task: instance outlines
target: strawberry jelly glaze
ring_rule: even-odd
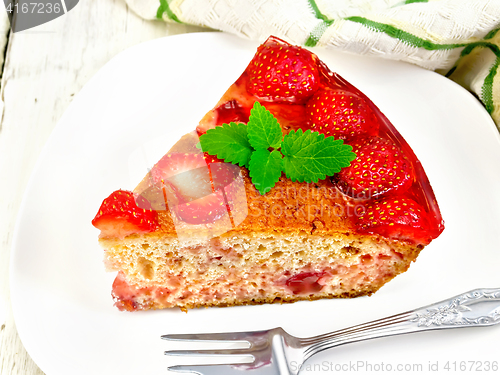
[[[249,118],[249,109],[244,108],[235,100],[230,100],[217,108],[217,115],[218,125],[221,125],[225,123],[236,122],[242,122],[247,123]]]
[[[429,239],[435,239],[444,229],[444,223],[436,199],[425,172],[420,162],[409,145],[387,118],[369,98],[339,75],[331,72],[327,66],[314,55],[313,56],[320,74],[320,81],[318,89],[340,89],[349,91],[363,98],[369,105],[375,113],[380,123],[379,137],[393,141],[400,148],[411,163],[415,172],[415,180],[409,189],[400,195],[411,198],[420,204],[425,210],[429,217]],[[285,133],[303,126],[305,130],[310,127],[306,115],[305,104],[281,103],[260,99],[246,92],[245,96],[245,104],[239,103],[234,99],[221,105],[215,109],[215,120],[212,126],[221,125],[228,120],[247,123],[250,108],[246,103],[252,103],[257,100],[275,115],[282,127]],[[247,86],[249,79],[248,67],[235,83],[235,87],[243,87]],[[356,205],[360,202],[346,196],[347,205]],[[286,43],[272,37],[265,43]],[[364,200],[363,203],[370,203],[370,200]],[[237,94],[242,95],[240,88]],[[198,128],[199,133],[205,132]]]

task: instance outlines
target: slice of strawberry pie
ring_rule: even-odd
[[[421,164],[409,146],[389,121],[366,96],[338,75],[332,72],[312,53],[271,36],[259,49],[245,71],[201,121],[196,130],[187,134],[155,165],[133,192],[118,190],[105,199],[92,223],[101,231],[99,242],[105,250],[105,263],[109,271],[118,271],[112,292],[117,308],[129,311],[176,307],[183,309],[205,306],[226,306],[369,295],[400,273],[405,272],[421,250],[445,229],[438,206]]]

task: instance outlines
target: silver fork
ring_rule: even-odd
[[[252,356],[254,361],[244,363],[172,366],[169,371],[194,373],[204,375],[224,375],[241,374],[242,369],[254,375],[297,375],[303,363],[318,352],[341,345],[376,338],[430,330],[493,325],[500,323],[500,289],[476,289],[437,303],[393,316],[329,333],[308,338],[297,338],[287,333],[281,328],[259,331],[247,332],[195,334],[172,334],[161,336],[164,340],[238,343],[245,342],[248,348],[212,350],[166,350],[165,355],[184,356],[238,356]]]

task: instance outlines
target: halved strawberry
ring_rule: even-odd
[[[144,197],[135,195],[131,192],[123,190],[117,190],[104,200],[96,216],[92,221],[92,225],[101,230],[100,238],[123,238],[128,235],[136,233],[145,233],[155,231],[158,227],[157,216],[157,212],[151,209],[151,205]]]
[[[209,155],[205,152],[204,157],[208,166],[213,187],[214,191],[218,191],[223,189],[234,182],[237,177],[238,177],[240,172],[240,168],[236,165],[229,163],[224,162],[223,160],[219,159],[215,156]]]
[[[212,222],[227,214],[226,200],[224,196],[224,187],[230,184],[239,174],[239,167],[222,161],[213,156],[198,154],[169,153],[162,158],[152,170],[151,174],[155,182],[163,184],[167,191],[167,199],[169,207],[176,213],[180,220],[190,224],[204,224]]]
[[[319,132],[328,136],[333,136],[337,139],[349,140],[361,135],[376,135],[378,132],[379,124],[374,113],[364,99],[352,93],[342,90],[327,90],[318,90],[311,99],[307,102],[306,109],[311,130]]]
[[[414,180],[414,171],[410,162],[395,143],[389,140],[377,137],[370,137],[366,138],[359,138],[349,143],[353,147],[353,151],[357,156],[350,166],[342,169],[336,176],[338,186],[342,192],[355,198],[370,198],[377,197],[383,194],[392,194],[396,192],[401,193],[407,190],[412,184]]]
[[[305,103],[318,87],[319,76],[315,61],[312,54],[308,51],[298,46],[292,46],[285,42],[277,38],[270,38],[267,42],[259,47],[256,54],[248,66],[249,78],[247,89],[250,93],[265,101],[285,102],[296,103]]]
[[[365,207],[358,207],[355,222],[357,227],[360,232],[376,233],[388,238],[408,241],[420,244],[428,244],[433,238],[431,233],[428,215],[424,208],[412,199],[405,197],[390,197],[377,200],[369,204]]]
[[[190,224],[204,224],[211,223],[227,214],[227,209],[223,193],[222,191],[217,191],[206,196],[200,198],[194,201],[182,202],[173,207],[178,217],[183,221]]]
[[[212,193],[212,186],[210,178],[210,174],[205,160],[202,154],[186,153],[168,153],[154,166],[151,172],[154,182],[163,182],[173,189],[180,200],[185,202],[195,200],[201,197],[206,196]]]

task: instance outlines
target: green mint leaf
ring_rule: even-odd
[[[297,132],[292,131],[284,137],[281,149],[283,155],[284,171],[287,177],[293,181],[306,182],[316,182],[320,179],[324,179],[328,176],[332,176],[343,168],[349,166],[351,161],[355,160],[356,154],[352,152],[352,147],[344,144],[342,140],[336,140],[332,137],[326,137],[322,134],[308,130],[304,133],[300,128]]]
[[[259,102],[255,102],[250,115],[248,123],[248,138],[250,143],[254,149],[258,149],[279,148],[283,137],[281,128],[276,118],[264,107]]]
[[[280,178],[283,168],[283,162],[281,153],[279,151],[275,150],[271,152],[266,149],[259,149],[252,153],[249,165],[249,172],[252,182],[262,195],[268,192]]]
[[[247,132],[247,125],[244,124],[231,122],[230,124],[224,124],[208,130],[206,133],[200,136],[200,142],[202,150],[225,161],[242,166],[248,166],[252,152],[254,151],[249,142]]]

